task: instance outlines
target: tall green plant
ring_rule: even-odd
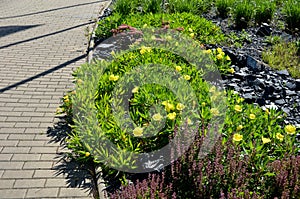
[[[288,28],[294,31],[299,31],[300,29],[300,1],[298,0],[288,0],[285,4],[283,10],[283,12],[285,16],[284,18],[286,23],[287,23]]]
[[[229,17],[228,16],[228,15],[233,6],[233,5],[235,1],[233,0],[216,0],[215,4],[218,12],[218,15],[223,18]]]
[[[254,12],[254,8],[253,3],[249,0],[240,0],[242,1],[238,2],[234,10],[234,18],[236,26],[239,29],[246,28],[249,24],[249,23],[252,19]]]
[[[256,5],[254,19],[255,17],[255,22],[258,24],[260,24],[264,22],[270,22],[272,19],[274,15],[276,7],[276,3],[272,1],[258,0],[255,1]]]

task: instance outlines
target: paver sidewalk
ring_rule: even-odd
[[[77,188],[67,188],[67,183],[64,175],[56,176],[54,167],[58,160],[54,158],[61,149],[58,143],[49,143],[50,139],[47,135],[47,128],[52,127],[55,120],[55,111],[60,102],[60,98],[72,87],[72,71],[85,61],[85,57],[88,41],[84,34],[88,27],[92,28],[94,21],[102,10],[108,5],[110,1],[84,0],[0,0],[0,7],[0,198],[90,198],[87,192]]]

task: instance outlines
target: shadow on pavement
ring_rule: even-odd
[[[81,55],[69,61],[63,63],[48,70],[42,72],[38,74],[23,80],[10,85],[6,87],[0,89],[0,93],[2,93],[6,91],[14,88],[27,83],[41,77],[51,73],[65,67],[69,65],[86,57],[86,55]]]
[[[67,6],[59,8],[57,8],[41,11],[25,14],[12,16],[4,17],[0,17],[1,20],[15,18],[28,16],[40,14],[51,12],[59,10],[71,8],[81,6],[92,4],[94,4],[107,1],[108,0],[100,0],[102,1],[97,1],[88,3],[84,3],[75,5]]]
[[[19,26],[1,26],[0,29],[0,37],[3,37],[7,35],[12,34],[17,32],[26,30],[32,28],[37,27],[43,25],[41,24],[37,25],[33,25]]]
[[[32,41],[43,38],[54,35],[67,31],[78,28],[84,26],[94,23],[92,20],[91,22],[89,22],[81,24],[68,28],[54,32],[47,34],[39,36],[24,40],[9,44],[2,46],[0,46],[0,49],[8,48],[9,47],[24,43]]]
[[[65,177],[66,181],[68,187],[75,188],[79,188],[84,190],[95,197],[96,199],[99,194],[98,189],[94,184],[96,175],[95,174],[95,165],[91,162],[79,162],[72,158],[68,152],[66,145],[66,139],[70,136],[68,136],[71,132],[71,128],[66,121],[66,117],[58,117],[59,121],[52,127],[48,127],[47,135],[50,139],[49,143],[59,143],[63,150],[63,152],[59,152],[57,155],[58,162],[54,167],[55,172],[57,176],[62,175]]]

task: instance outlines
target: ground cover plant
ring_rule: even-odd
[[[139,87],[133,84],[128,96],[130,117],[137,125],[132,134],[120,129],[110,106],[111,98],[116,84],[122,80],[123,75],[141,64],[161,64],[174,70],[178,76],[190,83],[197,96],[201,122],[195,130],[197,135],[195,140],[187,152],[169,166],[146,175],[134,175],[111,168],[101,160],[93,156],[93,151],[90,146],[84,143],[79,126],[84,124],[74,123],[71,117],[69,122],[73,125],[73,133],[68,141],[68,147],[73,150],[69,155],[80,161],[91,162],[102,169],[102,176],[108,185],[107,194],[110,198],[245,198],[298,198],[300,182],[299,168],[300,158],[298,151],[299,144],[295,138],[299,131],[295,125],[284,123],[286,116],[283,112],[272,109],[262,109],[258,105],[246,103],[236,92],[229,90],[220,92],[217,87],[212,86],[202,79],[205,74],[177,55],[171,52],[146,46],[142,46],[128,52],[112,52],[113,60],[84,65],[75,72],[76,84],[78,88],[84,84],[98,84],[98,90],[94,97],[95,103],[88,106],[94,106],[97,110],[97,117],[99,124],[104,130],[105,136],[120,148],[137,152],[147,152],[158,149],[168,143],[181,124],[191,122],[183,113],[189,102],[183,102],[169,90],[162,86],[151,84]],[[151,27],[162,29],[169,29],[180,32],[188,38],[192,38],[201,49],[202,54],[210,57],[211,61],[225,77],[235,74],[235,67],[231,67],[231,59],[218,45],[223,44],[231,44],[235,47],[240,47],[252,42],[250,34],[245,30],[227,35],[223,34],[221,28],[198,15],[209,11],[209,4],[205,1],[192,1],[186,4],[182,1],[170,0],[165,4],[161,1],[151,1],[148,5],[143,1],[133,1],[119,0],[114,5],[115,12],[110,16],[100,21],[96,33],[98,38],[103,39],[128,31],[137,31]],[[227,0],[217,0],[212,2],[222,18],[233,17],[236,27],[245,28],[274,20],[274,14],[279,7],[290,5],[295,8],[296,1],[256,1],[245,0],[234,2]],[[262,53],[263,60],[276,69],[288,68],[293,77],[299,77],[299,42],[286,43],[279,37],[271,36],[264,39],[271,47]],[[74,103],[85,99],[83,95],[89,95],[83,89],[68,93],[63,99],[62,111],[72,116]],[[219,132],[220,136],[211,152],[206,157],[201,157],[201,149],[204,145],[203,140],[211,130]],[[150,138],[140,138],[149,132],[143,129],[151,128],[151,122],[157,122],[165,121],[162,129],[158,135]],[[104,75],[98,80],[81,80],[79,74],[87,74],[92,71],[101,71]],[[288,24],[288,16],[297,19],[297,9],[291,11],[284,7],[283,11],[288,29],[297,32],[297,28]],[[223,128],[213,129],[210,125],[211,118],[225,115]],[[212,101],[222,95],[226,95],[226,110],[212,106]],[[125,156],[122,162],[114,163],[129,166],[133,160]],[[151,39],[174,41],[171,37],[157,38],[155,36]],[[159,108],[154,111],[149,108],[154,104],[159,104]],[[210,49],[205,49],[206,44],[210,44]],[[199,3],[203,2],[204,7],[199,7]],[[122,111],[118,114],[124,115]]]
[[[300,61],[299,46],[297,46],[297,42],[291,42],[289,43],[281,42],[272,46],[272,48],[263,52],[262,56],[263,60],[267,63],[273,68],[278,70],[282,70],[287,69],[293,77],[298,78],[300,78]]]

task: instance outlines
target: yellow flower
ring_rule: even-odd
[[[77,84],[82,84],[84,82],[80,79],[78,79],[77,82]]]
[[[189,28],[189,32],[193,32],[192,28]]]
[[[232,60],[231,59],[227,54],[226,59],[228,61]]]
[[[138,93],[139,87],[136,87],[132,89],[132,93]]]
[[[204,102],[201,103],[202,106],[206,106],[206,103]]]
[[[244,101],[244,98],[239,97],[237,100],[238,103],[240,103]]]
[[[140,50],[140,54],[143,54],[147,52],[150,53],[152,51],[151,47],[148,47],[142,46]]]
[[[284,127],[286,133],[290,135],[291,135],[295,134],[296,130],[296,127],[292,125],[286,125],[285,128]]]
[[[235,71],[234,68],[230,68],[229,71],[232,75]]]
[[[218,47],[217,50],[217,52],[221,54],[223,52],[221,48]]]
[[[265,144],[271,142],[271,139],[262,137],[262,141],[264,145]]]
[[[162,104],[164,105],[167,112],[171,112],[170,111],[175,109],[174,105],[166,101],[165,100]]]
[[[86,157],[89,157],[90,155],[89,151],[88,153],[87,151],[85,154]]]
[[[192,38],[196,35],[194,33],[190,33],[190,35]]]
[[[57,108],[56,110],[56,114],[60,114],[64,112],[63,111],[61,108]]]
[[[170,36],[166,36],[166,40],[172,40],[172,37]]]
[[[233,141],[239,142],[240,141],[243,139],[243,135],[236,133],[235,133],[233,137]]]
[[[182,70],[181,66],[177,66],[175,67],[176,71],[180,72]]]
[[[133,131],[134,136],[139,137],[143,135],[143,128],[139,127],[136,127]]]
[[[163,118],[161,114],[159,113],[155,114],[152,116],[152,118],[154,121],[159,121]]]
[[[216,108],[212,108],[211,107],[210,112],[215,116],[219,115],[219,110]]]
[[[281,141],[283,141],[284,136],[280,133],[276,133],[276,138],[280,140]]]
[[[249,117],[252,121],[253,120],[257,117],[253,114],[250,114]]]
[[[215,57],[219,60],[221,60],[223,57],[223,55],[221,54],[219,54]]]
[[[214,86],[212,86],[209,90],[210,93],[212,93],[216,91],[216,87]]]
[[[242,112],[242,107],[239,105],[235,105],[234,107],[235,111],[240,112]]]
[[[173,113],[169,113],[167,116],[170,120],[174,120],[176,117],[176,113],[174,111]]]
[[[184,109],[185,107],[183,104],[179,103],[176,105],[176,109],[180,111]]]
[[[188,117],[187,122],[188,125],[192,124],[192,122],[190,118],[189,119]]]
[[[239,131],[243,129],[243,126],[241,125],[239,125],[236,130]]]
[[[212,53],[211,49],[207,49],[209,50],[205,50],[204,53],[207,54],[211,54]]]
[[[116,76],[112,74],[111,76],[110,74],[109,80],[112,81],[116,81],[120,78],[119,77],[117,74]]]
[[[187,81],[191,79],[192,78],[188,75],[184,75],[184,79],[187,80]]]

